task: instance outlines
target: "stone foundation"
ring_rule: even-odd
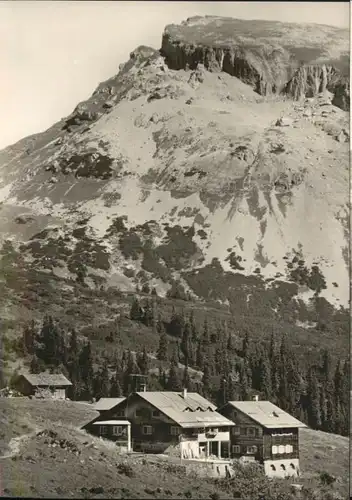
[[[264,461],[264,466],[265,474],[269,477],[285,478],[286,477],[297,477],[299,474],[299,459],[292,459],[270,460]]]

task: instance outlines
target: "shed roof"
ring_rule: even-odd
[[[233,426],[235,424],[214,410],[217,408],[210,402],[197,393],[187,393],[185,399],[182,392],[165,392],[161,391],[151,392],[138,392],[137,394],[164,413],[164,414],[184,428],[201,427]]]
[[[93,425],[131,425],[131,423],[129,421],[125,420],[108,420],[106,421],[99,421],[93,422],[92,426]]]
[[[245,414],[264,427],[269,428],[288,428],[292,427],[303,428],[307,426],[291,415],[269,401],[230,401],[229,404]]]
[[[38,374],[26,373],[20,374],[33,386],[38,386],[38,387],[42,386],[46,387],[47,386],[51,387],[70,386],[73,384],[61,373],[56,374],[47,372],[42,372]]]
[[[121,397],[119,398],[101,398],[95,403],[94,408],[95,410],[100,411],[106,411],[111,409],[115,407],[115,406],[119,404],[126,399],[125,397]]]

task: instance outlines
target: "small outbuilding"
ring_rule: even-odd
[[[13,388],[19,392],[24,396],[32,396],[40,398],[66,399],[67,393],[66,395],[67,388],[73,385],[62,373],[56,374],[47,372],[43,372],[38,374],[24,373],[20,374],[13,384]]]

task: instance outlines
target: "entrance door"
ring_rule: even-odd
[[[209,443],[210,449],[210,455],[217,456],[218,456],[218,442],[216,441],[212,441]]]

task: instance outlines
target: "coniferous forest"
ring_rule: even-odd
[[[74,323],[69,329],[63,329],[52,316],[45,316],[39,325],[33,322],[25,326],[19,348],[30,364],[30,369],[34,374],[47,369],[64,373],[73,384],[68,397],[73,400],[90,400],[102,397],[117,397],[128,394],[130,374],[146,374],[148,390],[164,390],[177,391],[183,388],[200,393],[219,406],[229,400],[246,400],[257,394],[260,399],[269,400],[305,423],[315,429],[347,436],[349,431],[349,387],[350,359],[336,359],[328,350],[322,349],[315,357],[301,356],[292,346],[287,335],[278,336],[273,332],[268,340],[257,341],[247,333],[239,339],[237,333],[231,330],[226,321],[212,322],[206,318],[200,323],[196,321],[192,312],[185,314],[183,310],[173,310],[169,318],[162,318],[158,308],[158,301],[153,297],[142,301],[135,296],[129,311],[129,320],[149,326],[158,335],[159,341],[157,352],[136,352],[125,349],[119,345],[115,349],[113,332],[108,339],[109,347],[103,354],[94,352],[91,342],[76,332]]]

